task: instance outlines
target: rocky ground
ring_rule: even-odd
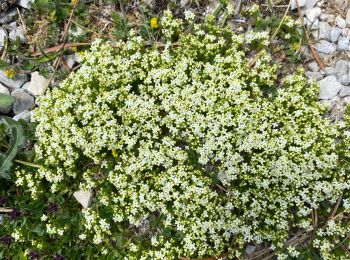
[[[322,103],[326,103],[329,107],[331,118],[335,120],[341,119],[345,110],[346,106],[350,101],[350,76],[349,72],[350,58],[350,10],[347,1],[340,0],[322,1],[303,1],[299,0],[302,7],[302,13],[304,16],[304,22],[310,32],[316,50],[320,58],[321,64],[315,60],[311,61],[307,64],[307,70],[306,75],[318,81],[320,86],[320,91],[319,98]]]

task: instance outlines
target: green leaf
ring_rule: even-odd
[[[8,110],[11,107],[15,100],[14,97],[8,94],[2,93],[0,93],[0,109],[4,111]]]
[[[25,137],[24,130],[21,124],[14,120],[8,117],[2,117],[1,119],[2,123],[3,123],[9,126],[10,146],[8,150],[3,154],[0,154],[0,177],[7,178],[5,179],[10,179],[9,171],[12,165],[14,159],[17,153],[19,148],[25,143]]]
[[[0,68],[1,70],[5,70],[9,65],[7,62],[1,59],[0,60]]]

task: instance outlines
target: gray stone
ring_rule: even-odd
[[[16,16],[18,15],[17,10],[13,8],[9,11],[5,13],[0,14],[0,24],[8,23],[12,21],[16,20]]]
[[[70,70],[71,69],[72,69],[76,61],[76,55],[74,54],[70,54],[72,55],[67,55],[65,56],[66,62]]]
[[[5,72],[0,70],[0,83],[1,83],[9,89],[11,93],[14,90],[21,88],[24,83],[28,80],[28,78],[27,74],[16,74],[14,78],[12,79],[8,78],[5,74]]]
[[[326,67],[324,70],[324,71],[327,76],[332,75],[334,75],[336,73],[335,68],[331,67]]]
[[[317,7],[315,7],[311,9],[307,9],[305,12],[306,18],[312,23],[316,21],[316,20],[320,15],[322,13],[321,8]]]
[[[24,42],[26,41],[26,37],[25,36],[20,28],[21,27],[19,27],[15,28],[16,29],[10,31],[9,34],[9,38],[14,41],[18,38],[17,37],[21,40],[20,41]]]
[[[87,208],[91,205],[93,197],[93,195],[92,191],[88,191],[81,190],[74,192],[74,194],[73,195],[77,201],[85,208]]]
[[[340,91],[338,95],[340,96],[338,97],[344,98],[342,97],[350,96],[350,87],[344,86],[343,86]]]
[[[319,80],[323,79],[324,76],[319,72],[314,72],[309,71],[305,72],[306,76],[310,79],[314,79]]]
[[[333,27],[331,30],[331,42],[335,43],[336,42],[337,42],[339,37],[342,33],[342,29],[338,27]]]
[[[306,5],[307,1],[308,0],[298,0],[299,7],[304,7]],[[297,9],[297,6],[295,1],[291,1],[291,10]]]
[[[325,40],[322,40],[318,42],[315,47],[318,52],[325,54],[331,54],[335,52],[336,50],[336,45],[332,43]]]
[[[19,89],[14,91],[10,94],[15,98],[15,102],[13,106],[13,110],[15,114],[19,114],[24,111],[26,110],[30,110],[34,107],[35,103],[35,101],[34,97],[22,89]]]
[[[350,26],[350,9],[347,10],[346,18],[346,22],[347,26]]]
[[[343,37],[345,36],[340,36],[338,41],[337,50],[342,51],[348,51],[349,49],[350,38],[349,36]]]
[[[29,9],[30,9],[31,5],[34,1],[35,0],[19,0],[17,4],[18,5],[24,8]]]
[[[304,8],[306,9],[310,9],[314,7],[318,1],[319,0],[309,0],[305,2],[307,3],[306,4]]]
[[[0,93],[9,94],[10,94],[9,90],[3,85],[0,83]]]
[[[31,119],[31,114],[29,110],[24,110],[23,112],[19,113],[20,114],[14,116],[13,119],[16,121],[20,121],[18,120],[23,119],[25,122],[29,123]]]
[[[321,13],[321,15],[319,17],[320,20],[323,21],[327,21],[329,17],[329,15],[325,13]]]
[[[48,85],[49,81],[44,77],[40,75],[38,71],[36,71],[31,74],[31,80],[29,85],[24,86],[26,90],[35,96],[39,96],[43,95],[48,87]]]
[[[7,33],[4,29],[0,27],[0,47],[4,47],[5,46],[5,42],[7,37]]]
[[[329,14],[328,17],[327,22],[332,24],[333,23],[335,22],[335,15],[331,14]]]
[[[315,72],[319,71],[319,67],[316,61],[315,61],[308,63],[308,67],[310,71]]]
[[[344,19],[339,15],[338,15],[335,20],[336,23],[338,27],[343,28],[343,29],[346,28],[346,23],[345,19]]]
[[[339,77],[341,75],[348,74],[349,70],[349,62],[345,60],[340,60],[336,62],[335,67],[335,72],[337,77]]]
[[[250,245],[248,245],[245,250],[246,254],[249,255],[255,252],[256,248],[256,246]]]
[[[324,39],[328,41],[332,40],[331,39],[331,31],[332,29],[330,25],[326,22],[320,22],[319,27],[319,39]]]
[[[331,75],[319,81],[320,91],[319,95],[319,99],[331,99],[335,97],[338,93],[342,87],[342,86],[337,80],[336,76]]]

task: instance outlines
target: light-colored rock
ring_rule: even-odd
[[[67,65],[68,65],[69,69],[72,69],[76,61],[76,55],[74,54],[69,54],[71,55],[66,55],[65,57]]]
[[[327,22],[331,24],[335,22],[335,15],[331,14],[328,14],[328,17]]]
[[[350,96],[350,87],[344,86],[343,86],[339,92],[339,94],[338,92],[339,97],[344,98],[342,97]]]
[[[319,71],[320,68],[319,67],[316,61],[314,61],[309,63],[308,62],[308,67],[310,71],[315,72]]]
[[[330,25],[326,22],[320,22],[319,27],[319,37],[317,38],[322,39],[324,39],[328,41],[331,41],[331,31],[332,29]]]
[[[349,49],[350,38],[349,36],[343,37],[345,36],[340,36],[338,40],[337,50],[342,51],[348,51]]]
[[[31,119],[31,115],[30,111],[26,110],[25,110],[12,118],[14,119],[12,120],[19,121],[21,119],[22,119],[26,122],[29,123]]]
[[[25,88],[26,90],[35,96],[39,96],[43,95],[48,87],[49,81],[44,77],[39,74],[40,73],[36,71],[31,74],[31,79],[30,84],[26,85]]]
[[[5,72],[0,70],[0,83],[1,83],[5,86],[7,86],[11,93],[13,90],[21,88],[21,87],[28,79],[28,78],[27,74],[16,74],[14,78],[12,79],[8,78],[5,73]]]
[[[335,68],[336,76],[339,82],[344,85],[349,85],[350,83],[349,69],[349,65],[348,61],[342,60],[340,60],[336,62]]]
[[[16,20],[17,14],[18,16],[17,10],[14,8],[10,10],[5,13],[0,14],[0,24],[8,23],[12,21]]]
[[[319,37],[319,30],[313,30],[312,29],[311,34],[314,39],[318,39]]]
[[[35,103],[35,101],[34,97],[22,89],[18,89],[14,91],[10,94],[15,98],[15,102],[13,106],[13,110],[15,114],[19,114],[26,110],[30,110],[34,107]]]
[[[256,246],[250,245],[248,245],[245,250],[246,254],[249,255],[255,252],[256,250]]]
[[[347,10],[346,19],[346,23],[349,28],[350,24],[350,9]]]
[[[4,29],[0,27],[0,47],[4,47],[5,45],[6,38],[8,37],[7,33]]]
[[[307,9],[311,9],[315,6],[318,1],[319,0],[310,0],[306,1],[306,4],[304,8],[307,10]]]
[[[306,17],[309,21],[313,23],[314,22],[315,22],[318,17],[319,17],[322,12],[321,8],[317,7],[314,7],[314,8],[306,10],[305,13]]]
[[[344,19],[339,15],[338,15],[335,20],[336,23],[338,27],[343,28],[343,29],[346,28],[346,23],[345,19]]]
[[[309,71],[305,72],[305,75],[310,79],[314,79],[319,80],[323,79],[324,76],[319,72],[314,72]]]
[[[325,13],[321,13],[321,15],[319,17],[320,20],[323,21],[327,21],[329,17],[329,15]]]
[[[307,1],[308,0],[298,0],[299,7],[304,7],[306,5]],[[291,1],[291,10],[297,9],[297,5],[296,5],[295,1]]]
[[[334,53],[336,50],[336,45],[332,43],[325,40],[320,40],[315,46],[316,49],[319,53],[328,54],[326,55]]]
[[[9,38],[14,41],[18,38],[17,37],[23,42],[27,41],[25,36],[20,28],[21,27],[18,27],[16,28],[15,29],[10,31],[9,34]]]
[[[32,3],[34,3],[34,0],[19,0],[17,4],[18,5],[24,8],[29,9],[30,9]]]
[[[317,30],[317,35],[318,35],[318,31],[320,24],[319,19],[314,20],[316,21],[311,22],[308,20],[306,20],[306,25],[308,29],[313,30]],[[318,36],[316,37],[318,38]]]
[[[0,93],[9,94],[10,94],[9,90],[3,85],[0,83]]]
[[[342,33],[342,29],[338,27],[333,27],[331,30],[331,42],[334,43],[338,41],[339,37]]]
[[[88,191],[81,190],[74,192],[74,194],[73,195],[77,201],[85,208],[87,208],[91,205],[93,197],[93,193],[92,191]]]
[[[319,81],[320,91],[319,95],[319,99],[331,99],[335,97],[338,93],[342,87],[342,86],[337,80],[336,76],[332,75],[331,75]]]
[[[335,68],[331,67],[327,67],[324,69],[325,75],[329,76],[330,75],[334,75],[336,73]]]

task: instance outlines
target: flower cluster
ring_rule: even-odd
[[[101,254],[118,241],[120,234],[129,239],[125,251],[117,253],[136,259],[174,259],[180,257],[218,256],[225,252],[236,252],[249,242],[259,243],[266,242],[272,243],[276,249],[282,249],[291,229],[309,229],[311,212],[323,203],[335,201],[341,192],[350,186],[344,171],[338,170],[335,137],[338,131],[323,117],[325,109],[317,101],[318,85],[307,81],[300,70],[284,79],[282,86],[277,83],[277,67],[266,52],[261,52],[253,61],[248,57],[251,47],[257,40],[266,45],[267,34],[250,32],[246,37],[237,35],[228,29],[216,26],[210,17],[202,24],[193,24],[191,33],[183,31],[183,21],[174,19],[168,11],[161,20],[162,30],[168,40],[165,45],[146,48],[144,40],[133,33],[127,42],[118,42],[114,48],[97,40],[92,47],[91,52],[81,56],[82,67],[59,87],[49,91],[41,100],[33,118],[38,122],[36,152],[38,160],[43,166],[35,176],[20,171],[18,185],[28,185],[34,196],[40,191],[41,183],[50,183],[52,193],[66,194],[68,190],[81,188],[92,189],[96,195],[92,207],[83,210],[83,230],[79,239],[92,241]],[[291,247],[284,251],[294,257],[299,254]],[[59,231],[48,223],[47,232]]]

